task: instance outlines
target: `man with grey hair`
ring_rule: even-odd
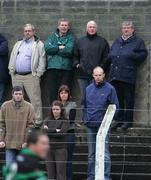
[[[31,102],[34,107],[36,115],[36,125],[39,126],[42,124],[42,108],[41,95],[40,82],[40,78],[43,74],[45,72],[46,60],[44,45],[38,38],[35,34],[35,27],[31,24],[26,24],[23,29],[24,33],[24,35],[23,39],[17,42],[14,46],[10,57],[9,66],[9,71],[11,75],[12,79],[12,82],[13,86],[23,86]]]
[[[132,21],[124,21],[122,24],[122,36],[116,39],[111,48],[111,50],[108,57],[108,61],[106,61],[110,64],[110,68],[109,79],[112,84],[115,88],[116,89],[119,101],[119,105],[120,109],[118,117],[112,127],[114,129],[121,126],[122,130],[126,130],[127,128],[132,126],[133,118],[134,101],[135,93],[135,86],[137,71],[137,66],[146,59],[148,53],[143,40],[136,36],[134,32],[134,26]]]
[[[94,68],[95,67],[100,65],[104,62],[108,55],[109,51],[109,46],[107,41],[102,37],[97,34],[97,26],[96,22],[91,20],[91,21],[88,22],[86,28],[86,36],[83,37],[77,40],[74,53],[74,65],[76,72],[77,77],[80,88],[81,94],[81,102],[83,101],[86,87],[91,83],[92,79],[92,72]]]

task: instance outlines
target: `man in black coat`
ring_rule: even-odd
[[[109,46],[107,41],[102,37],[97,34],[97,25],[95,21],[90,21],[87,23],[86,32],[87,32],[86,36],[83,37],[79,39],[76,43],[74,54],[74,66],[76,70],[76,73],[81,92],[81,101],[83,101],[86,87],[91,83],[92,79],[92,75],[93,69],[97,66],[101,65],[106,59],[108,55],[109,51]]]
[[[147,58],[148,53],[143,40],[134,34],[134,29],[133,22],[131,21],[126,21],[122,23],[122,36],[116,39],[111,48],[111,50],[108,57],[108,62],[110,65],[110,70],[109,77],[110,81],[115,88],[118,96],[120,109],[118,117],[116,122],[114,123],[112,128],[116,128],[120,126],[121,126],[122,129],[126,130],[127,128],[132,126],[133,118],[134,101],[135,93],[135,85],[137,73],[137,66]]]
[[[9,81],[10,76],[9,78],[8,65],[8,42],[6,38],[1,34],[0,35],[0,106],[2,105],[5,99],[4,98],[5,91],[6,87],[6,85]]]

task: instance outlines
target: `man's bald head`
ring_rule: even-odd
[[[103,68],[102,68],[99,66],[98,66],[94,68],[93,71],[93,77],[97,85],[98,84],[99,84],[103,82],[104,80],[105,74]]]
[[[102,67],[98,66],[93,69],[93,73],[97,71],[98,73],[98,71],[104,73],[104,69]]]

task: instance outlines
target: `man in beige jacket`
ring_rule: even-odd
[[[31,24],[26,24],[24,27],[24,35],[23,39],[19,41],[15,44],[13,49],[11,55],[9,63],[9,71],[11,75],[12,79],[12,82],[13,86],[20,86],[24,87],[25,90],[30,100],[30,101],[34,107],[36,115],[36,123],[39,127],[42,123],[42,106],[41,97],[40,82],[40,78],[43,74],[45,72],[46,60],[45,52],[43,43],[35,36],[35,27]]]
[[[9,165],[14,159],[18,153],[20,149],[26,145],[26,137],[28,133],[34,126],[35,116],[34,109],[32,105],[23,99],[23,88],[19,86],[15,86],[13,89],[12,94],[12,100],[7,101],[1,106],[0,119],[0,148],[6,148],[6,164]]]

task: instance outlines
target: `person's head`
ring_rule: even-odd
[[[26,38],[27,40],[35,36],[35,29],[34,25],[30,24],[25,24],[23,28],[25,40]]]
[[[95,35],[97,31],[97,26],[96,22],[91,20],[91,21],[88,22],[86,28],[86,32],[90,35]]]
[[[122,24],[122,35],[126,37],[132,36],[134,32],[134,26],[132,21],[124,21]]]
[[[56,100],[52,103],[51,108],[51,114],[50,114],[52,119],[60,119],[58,118],[66,119],[65,108],[64,110],[63,103],[60,101]]]
[[[12,92],[12,96],[13,100],[17,102],[21,102],[23,100],[24,92],[23,88],[19,86],[14,86]]]
[[[70,27],[68,19],[64,18],[60,18],[62,19],[59,19],[58,24],[58,28],[59,32],[61,35],[65,35],[68,31]]]
[[[67,85],[64,85],[60,86],[60,87],[58,91],[58,100],[62,101],[63,102],[70,101],[71,99],[71,95],[69,87]]]
[[[27,137],[27,147],[32,151],[38,155],[39,157],[44,159],[45,158],[46,158],[49,148],[49,139],[47,135],[45,135],[47,134],[39,130],[32,130]]]
[[[93,75],[94,81],[97,83],[95,84],[99,84],[103,82],[105,77],[105,75],[104,71],[102,67],[97,66],[97,68],[96,66],[93,71]]]

